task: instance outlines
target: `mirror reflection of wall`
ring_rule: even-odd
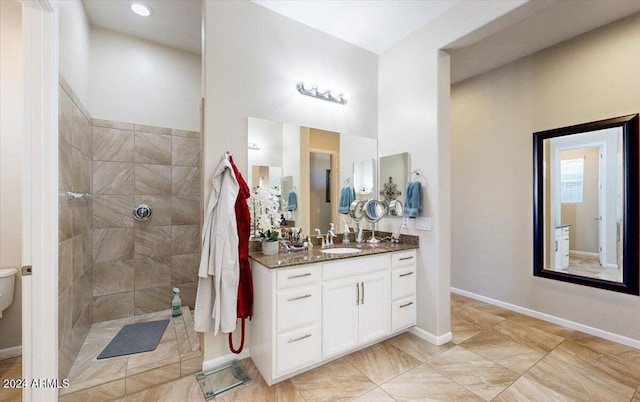
[[[410,156],[408,152],[386,156],[380,158],[380,181],[379,185],[380,191],[380,198],[388,202],[394,200],[398,200],[404,205],[407,185],[410,168]]]
[[[353,185],[356,192],[356,198],[364,200],[377,198],[377,194],[375,193],[376,173],[376,164],[375,159],[368,159],[354,162],[353,169]]]

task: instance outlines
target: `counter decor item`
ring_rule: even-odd
[[[254,238],[259,238],[262,242],[262,252],[266,255],[274,255],[278,253],[279,245],[278,239],[279,235],[280,218],[280,214],[278,206],[278,198],[277,191],[271,188],[257,187],[252,190],[252,194],[249,200],[250,213],[254,236]]]

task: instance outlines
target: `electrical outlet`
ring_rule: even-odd
[[[431,218],[429,217],[424,217],[422,218],[417,218],[416,221],[416,230],[431,231]]]
[[[409,227],[409,218],[405,216],[402,218],[402,222],[401,227],[403,229],[408,229]]]

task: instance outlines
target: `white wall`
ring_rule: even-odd
[[[90,105],[91,94],[90,89],[90,40],[91,35],[89,22],[81,0],[59,0],[54,2],[59,9],[59,71],[73,89],[83,105],[91,112]]]
[[[470,292],[575,322],[635,340],[636,346],[640,340],[640,297],[533,276],[532,193],[532,133],[538,131],[640,112],[640,55],[637,50],[640,42],[640,15],[635,15],[455,85],[452,94],[452,286]]]
[[[426,179],[424,206],[424,216],[432,217],[432,232],[416,232],[412,223],[408,233],[420,236],[420,247],[418,255],[417,312],[417,324],[423,335],[438,343],[447,341],[450,337],[449,302],[451,238],[450,233],[449,122],[449,56],[439,49],[487,24],[519,6],[524,2],[483,2],[460,2],[438,18],[417,31],[380,55],[379,64],[379,155],[388,155],[407,151],[411,153],[411,169],[421,168]],[[392,230],[397,228],[397,219],[386,218],[378,225],[381,230]]]
[[[248,138],[248,142],[258,143],[261,148],[260,150],[248,150],[248,155],[250,158],[250,164],[253,165],[283,167],[283,123],[262,119],[248,118],[248,129],[247,134]]]
[[[210,177],[225,150],[231,151],[240,170],[246,177],[247,153],[247,117],[251,116],[265,119],[338,132],[342,135],[353,135],[377,138],[377,58],[374,54],[288,19],[251,2],[242,2],[205,2],[205,94],[206,102],[204,144],[203,177],[205,184],[205,206],[210,189]],[[299,81],[343,91],[348,95],[349,103],[345,106],[300,95],[294,86]],[[226,334],[215,337],[209,333],[204,340],[206,361],[229,353]]]
[[[196,131],[200,131],[201,73],[201,57],[196,54],[169,47],[97,27],[91,27],[91,101],[88,108],[93,118],[128,122],[140,124]]]
[[[23,83],[21,3],[14,1],[0,1],[0,173],[0,268],[17,268],[19,273],[16,278],[13,302],[0,319],[0,358],[4,357],[3,349],[21,346],[21,278],[20,274],[21,258],[21,222],[22,138],[22,97]]]

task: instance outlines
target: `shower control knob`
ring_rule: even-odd
[[[152,216],[152,211],[150,206],[146,204],[141,204],[133,208],[133,218],[138,221],[145,221],[149,220]]]

